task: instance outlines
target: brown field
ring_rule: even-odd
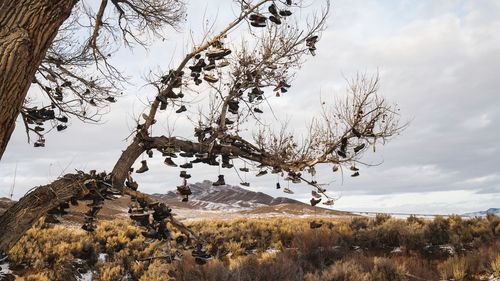
[[[10,252],[9,261],[11,268],[20,280],[77,280],[83,276],[91,274],[94,280],[302,280],[314,281],[319,280],[494,280],[500,277],[500,218],[493,216],[463,220],[457,216],[447,218],[437,217],[431,221],[410,217],[405,220],[394,219],[386,215],[379,215],[372,219],[363,217],[347,218],[315,218],[317,222],[323,222],[322,227],[315,229],[308,228],[312,218],[289,218],[210,220],[193,221],[189,223],[192,229],[201,235],[204,247],[214,257],[204,265],[197,265],[190,253],[190,246],[175,240],[181,234],[172,232],[172,241],[147,241],[141,234],[141,229],[127,220],[101,221],[95,234],[88,234],[78,228],[61,226],[32,228]],[[177,250],[184,255],[171,263],[166,256]]]

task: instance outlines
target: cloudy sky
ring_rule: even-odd
[[[500,1],[395,1],[362,1],[336,0],[333,5],[326,29],[318,45],[317,57],[310,57],[297,74],[289,93],[280,99],[269,99],[279,119],[290,119],[294,130],[300,133],[317,110],[321,98],[333,100],[345,93],[346,77],[354,77],[358,72],[370,74],[379,73],[381,78],[380,94],[401,107],[402,119],[411,123],[399,137],[373,153],[369,151],[363,160],[379,166],[361,167],[361,177],[351,178],[347,173],[343,179],[326,168],[320,168],[318,181],[333,182],[327,187],[332,195],[341,197],[334,208],[345,210],[444,214],[482,210],[500,205],[500,98],[497,92],[500,87]],[[28,144],[20,121],[0,165],[0,197],[7,197],[14,180],[14,172],[17,166],[14,197],[18,198],[34,186],[47,183],[63,173],[81,169],[110,170],[127,143],[125,139],[134,125],[134,119],[144,108],[144,103],[154,93],[144,87],[143,77],[151,70],[172,68],[187,48],[191,30],[197,35],[207,20],[216,22],[215,27],[222,27],[237,12],[231,1],[188,1],[188,19],[180,32],[170,31],[165,41],[154,43],[148,52],[140,49],[120,51],[114,58],[115,64],[131,77],[132,85],[128,85],[124,97],[114,104],[100,125],[84,125],[74,119],[68,131],[47,135],[47,145],[43,150]],[[158,156],[148,162],[151,170],[136,177],[145,192],[163,192],[174,189],[179,180],[178,169],[166,168]],[[158,131],[174,128],[174,135],[191,136],[191,123],[175,113],[163,116],[158,125]],[[257,178],[248,175],[252,190],[262,191],[275,196],[286,196],[274,189],[277,178],[271,175]],[[217,180],[218,168],[199,166],[191,171],[192,181]],[[295,192],[290,198],[309,201],[310,187],[301,184],[291,186]],[[232,170],[226,170],[226,183],[235,185],[241,182]],[[196,112],[193,105],[189,111]]]

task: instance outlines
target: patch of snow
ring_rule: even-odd
[[[450,255],[454,255],[456,251],[455,252],[455,248],[452,245],[448,244],[444,244],[446,245],[440,245],[439,248],[444,251],[448,253]]]
[[[280,252],[280,250],[273,248],[269,248],[265,251],[268,253],[273,254]]]
[[[401,253],[402,252],[402,248],[400,247],[396,247],[390,252],[393,253]]]
[[[81,274],[80,275],[80,276],[75,279],[78,281],[92,281],[93,276],[93,272],[90,270],[85,273]]]
[[[7,262],[0,264],[0,276],[4,275],[5,274],[12,274],[12,271],[10,269],[10,264]]]
[[[99,253],[98,257],[98,261],[101,262],[106,262],[106,257],[107,259],[108,254],[104,253]]]

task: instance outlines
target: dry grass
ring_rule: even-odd
[[[10,259],[13,265],[25,265],[31,269],[20,272],[24,280],[73,280],[76,271],[94,270],[96,280],[122,280],[125,274],[135,280],[355,280],[435,280],[439,279],[478,280],[482,276],[499,275],[500,264],[499,247],[499,218],[492,216],[481,219],[464,220],[454,216],[427,221],[412,217],[404,221],[380,215],[375,218],[324,219],[316,220],[324,225],[319,229],[309,229],[310,219],[240,219],[220,221],[215,220],[191,222],[190,227],[204,239],[204,246],[215,258],[203,266],[197,265],[188,250],[183,250],[184,245],[178,245],[174,242],[146,242],[140,233],[141,229],[124,220],[102,221],[94,234],[88,234],[78,229],[69,229],[59,226],[51,228],[30,230],[10,252]],[[174,248],[182,250],[184,255],[181,261],[170,264],[164,259],[142,260],[146,258],[164,255]],[[98,261],[98,255],[103,253],[107,255],[106,261]],[[455,250],[451,253],[447,251],[450,247]],[[173,233],[173,239],[181,234]]]

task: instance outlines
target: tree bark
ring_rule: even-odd
[[[6,251],[12,247],[22,236],[30,228],[51,209],[64,202],[68,202],[72,196],[77,196],[81,192],[83,183],[90,176],[86,175],[68,174],[50,184],[38,187],[28,194],[24,196],[4,213],[0,218],[0,251]]]
[[[19,114],[30,85],[38,68],[60,27],[70,14],[77,1],[73,0],[5,0],[0,2],[0,160],[4,153],[15,126],[16,119]]]

